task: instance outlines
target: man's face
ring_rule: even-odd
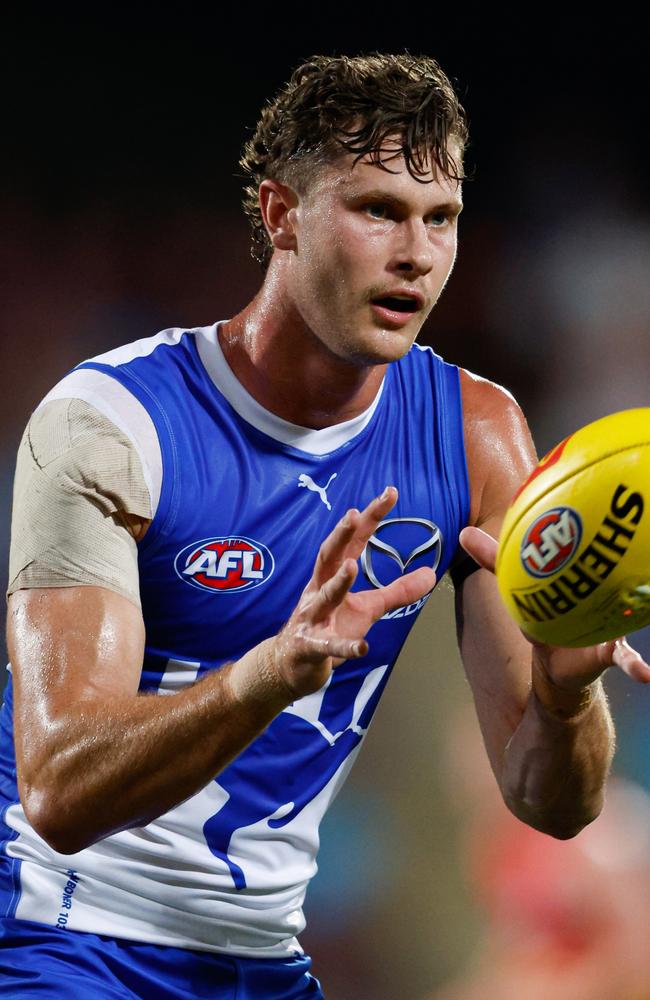
[[[399,359],[408,351],[442,291],[454,264],[457,246],[457,217],[462,207],[461,185],[439,172],[436,178],[430,171],[423,184],[408,172],[402,157],[388,162],[392,174],[364,160],[352,167],[353,156],[344,156],[338,163],[321,168],[294,210],[297,249],[291,261],[290,284],[292,297],[309,329],[334,355],[359,364],[380,364]]]

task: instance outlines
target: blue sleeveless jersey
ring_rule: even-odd
[[[280,631],[308,581],[320,544],[349,507],[362,508],[388,484],[397,486],[400,500],[365,548],[354,589],[376,588],[422,565],[434,566],[440,579],[456,552],[459,531],[467,523],[469,504],[458,369],[418,346],[387,370],[381,397],[371,418],[359,433],[327,454],[311,454],[279,440],[245,420],[219,391],[202,362],[196,340],[217,334],[215,328],[170,332],[80,365],[115,378],[144,405],[155,425],[162,454],[162,487],[154,519],[138,551],[146,645],[140,690],[170,694]],[[248,955],[285,954],[297,948],[295,937],[304,925],[301,909],[307,882],[315,872],[319,822],[350,769],[390,673],[424,600],[386,614],[369,632],[367,657],[338,665],[325,688],[291,705],[207,787],[142,830],[122,831],[68,859],[55,854],[30,829],[10,791],[6,821],[11,829],[5,868],[13,882],[8,914],[57,925],[56,879],[74,883],[64,926],[150,941]],[[39,898],[38,889],[54,901],[51,913]],[[25,893],[26,877],[36,886]]]

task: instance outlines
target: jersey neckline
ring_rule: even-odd
[[[287,421],[263,407],[246,389],[237,378],[227,362],[218,339],[218,328],[224,321],[219,321],[211,326],[195,328],[197,350],[201,361],[210,379],[239,416],[252,426],[277,442],[303,452],[321,456],[331,453],[354,439],[365,429],[372,419],[382,397],[385,378],[382,382],[375,398],[367,409],[350,420],[320,429],[307,428]]]

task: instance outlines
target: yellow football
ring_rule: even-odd
[[[516,494],[506,514],[499,542],[496,569],[498,586],[506,607],[519,626],[532,638],[553,645],[573,647],[585,646],[612,639],[650,624],[650,407],[617,412],[583,427],[556,446],[541,461]]]

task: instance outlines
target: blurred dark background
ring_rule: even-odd
[[[405,5],[379,17],[374,7],[341,13],[331,6],[205,12],[190,4],[180,14],[144,3],[87,17],[35,12],[3,18],[3,153],[0,163],[0,258],[2,265],[0,364],[0,576],[5,582],[15,449],[29,414],[48,388],[80,360],[165,327],[208,324],[231,315],[257,290],[261,274],[249,257],[247,225],[240,209],[239,149],[255,125],[260,108],[301,60],[312,54],[410,50],[435,56],[455,82],[470,119],[471,140],[459,259],[454,276],[420,338],[449,359],[507,385],[523,405],[541,453],[583,423],[620,408],[649,404],[650,228],[647,170],[648,145],[647,24],[628,14],[611,13],[600,21],[549,9],[527,12],[525,21],[498,12],[454,15],[422,5]],[[469,698],[453,648],[448,595],[443,592],[422,623],[370,737],[366,757],[325,827],[323,869],[313,886],[309,945],[332,1000],[423,996],[468,964],[480,931],[480,919],[461,880],[454,782],[443,768],[455,715]],[[618,771],[649,788],[648,693],[616,676],[609,684],[620,732]]]

